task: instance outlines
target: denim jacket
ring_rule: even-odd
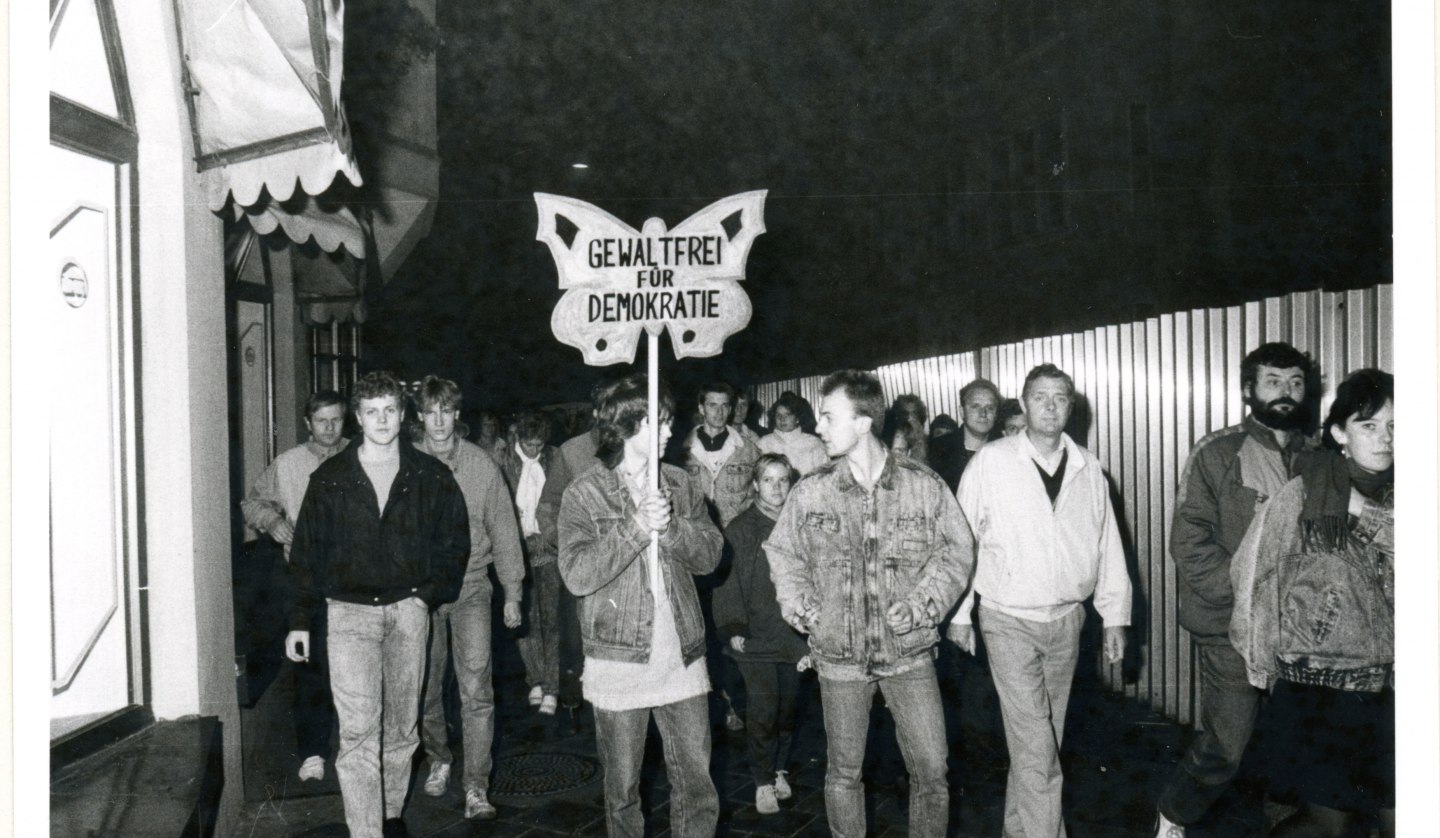
[[[1231,573],[1236,599],[1230,627],[1230,641],[1246,662],[1248,679],[1256,687],[1269,689],[1277,679],[1350,691],[1377,692],[1389,682],[1394,660],[1394,599],[1393,500],[1366,503],[1364,513],[1352,526],[1343,550],[1306,550],[1302,544],[1299,518],[1306,497],[1303,478],[1295,478],[1283,487],[1260,512],[1232,559]]]
[[[559,570],[566,587],[580,599],[580,624],[584,655],[600,659],[643,663],[650,658],[654,609],[645,558],[651,536],[635,519],[637,507],[620,474],[599,463],[574,480],[562,496],[559,517]],[[670,494],[672,511],[668,529],[659,539],[661,566],[686,666],[705,654],[705,628],[692,575],[712,573],[721,559],[723,537],[706,512],[703,496],[680,468],[663,463],[660,478]]]
[[[782,615],[797,629],[808,634],[812,656],[822,677],[843,680],[861,680],[898,674],[919,665],[938,641],[937,627],[967,587],[974,566],[975,548],[971,532],[954,497],[935,473],[905,455],[891,453],[873,491],[858,484],[846,459],[834,461],[801,480],[790,494],[765,548]],[[896,635],[885,617],[894,602],[909,606],[916,628]]]
[[[733,426],[729,429],[733,449],[717,473],[712,473],[698,458],[694,450],[700,445],[693,430],[687,439],[685,468],[691,479],[712,503],[720,526],[726,526],[751,502],[753,470],[761,452],[757,446]]]

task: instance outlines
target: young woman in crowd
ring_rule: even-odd
[[[798,662],[807,654],[807,641],[782,619],[763,544],[773,529],[796,474],[785,456],[767,452],[758,459],[753,469],[754,502],[726,526],[725,539],[734,559],[729,575],[714,595],[715,623],[728,652],[737,661],[747,694],[746,732],[747,752],[756,788],[756,809],[762,814],[778,813],[778,801],[792,797],[786,769],[797,714],[796,699],[799,688]]]
[[[928,462],[928,438],[926,430],[928,410],[923,400],[918,395],[906,394],[896,398],[887,416],[887,427],[885,437],[889,442],[892,451],[908,454],[914,460],[923,464]]]
[[[812,411],[803,398],[790,391],[784,391],[770,407],[769,422],[772,432],[760,438],[758,445],[761,452],[783,455],[791,464],[799,476],[804,476],[820,466],[829,462],[823,443],[815,434],[806,432],[802,427],[803,417]]]
[[[1377,818],[1382,835],[1394,836],[1395,775],[1393,498],[1394,492],[1393,375],[1367,368],[1353,373],[1340,385],[1323,427],[1328,450],[1304,457],[1297,477],[1270,499],[1251,526],[1231,563],[1236,600],[1230,638],[1246,662],[1250,682],[1271,690],[1266,745],[1272,767],[1271,793],[1300,799],[1303,808],[1271,831],[1275,836],[1341,836],[1365,818]]]

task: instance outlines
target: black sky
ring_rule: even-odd
[[[431,234],[373,303],[365,334],[373,362],[413,375],[436,371],[460,380],[470,398],[507,407],[583,398],[597,373],[549,333],[549,315],[560,294],[551,257],[535,236],[534,191],[569,195],[595,203],[636,227],[653,215],[672,225],[721,196],[768,188],[766,232],[753,246],[746,285],[757,314],[718,359],[664,364],[681,383],[717,375],[741,384],[915,358],[1309,287],[1363,286],[1390,280],[1388,16],[1382,3],[1222,4],[1202,16],[1182,4],[1122,2],[1058,3],[1054,18],[1034,19],[1047,5],[976,2],[876,4],[743,2],[589,4],[539,0],[532,2],[442,3],[438,73],[441,199]],[[1064,226],[1032,239],[977,244],[974,232],[996,206],[975,166],[1006,132],[1013,101],[1064,99],[1068,208]],[[1111,137],[1115,110],[1146,102],[1153,176],[1139,211],[1124,170],[1136,152],[1129,137]],[[1017,34],[1037,33],[1038,46],[1016,48]]]

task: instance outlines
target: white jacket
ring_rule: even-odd
[[[1107,627],[1130,625],[1132,594],[1122,545],[1109,496],[1107,480],[1097,459],[1066,435],[1061,438],[1068,455],[1060,491],[1053,507],[1032,455],[1035,450],[1025,433],[989,442],[978,451],[965,469],[956,496],[977,540],[976,577],[954,620],[958,624],[970,624],[973,596],[978,591],[987,606],[1017,617],[1043,622],[1060,618],[1093,594],[1095,606]]]

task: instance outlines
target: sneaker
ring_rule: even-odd
[[[428,776],[424,784],[423,789],[428,796],[437,797],[442,796],[447,789],[452,765],[448,763],[432,763]]]
[[[756,787],[756,809],[761,814],[767,815],[779,813],[780,809],[777,799],[776,789],[774,785],[767,784]]]
[[[486,792],[477,788],[466,790],[464,816],[467,819],[491,820],[497,818],[497,810],[488,800]]]
[[[1184,826],[1170,822],[1163,814],[1157,813],[1157,821],[1156,838],[1185,838],[1186,830]]]
[[[312,755],[303,762],[298,774],[300,781],[314,780],[319,781],[324,779],[325,775],[325,763],[324,758],[318,755]]]
[[[555,715],[557,708],[557,698],[553,695],[544,695],[539,707],[539,713],[547,715]]]
[[[793,795],[793,791],[787,780],[787,771],[782,770],[777,772],[774,785],[775,791],[775,795],[778,800],[789,800]]]
[[[528,699],[529,706],[538,707],[542,703],[544,695],[542,686],[536,685],[529,690]]]

